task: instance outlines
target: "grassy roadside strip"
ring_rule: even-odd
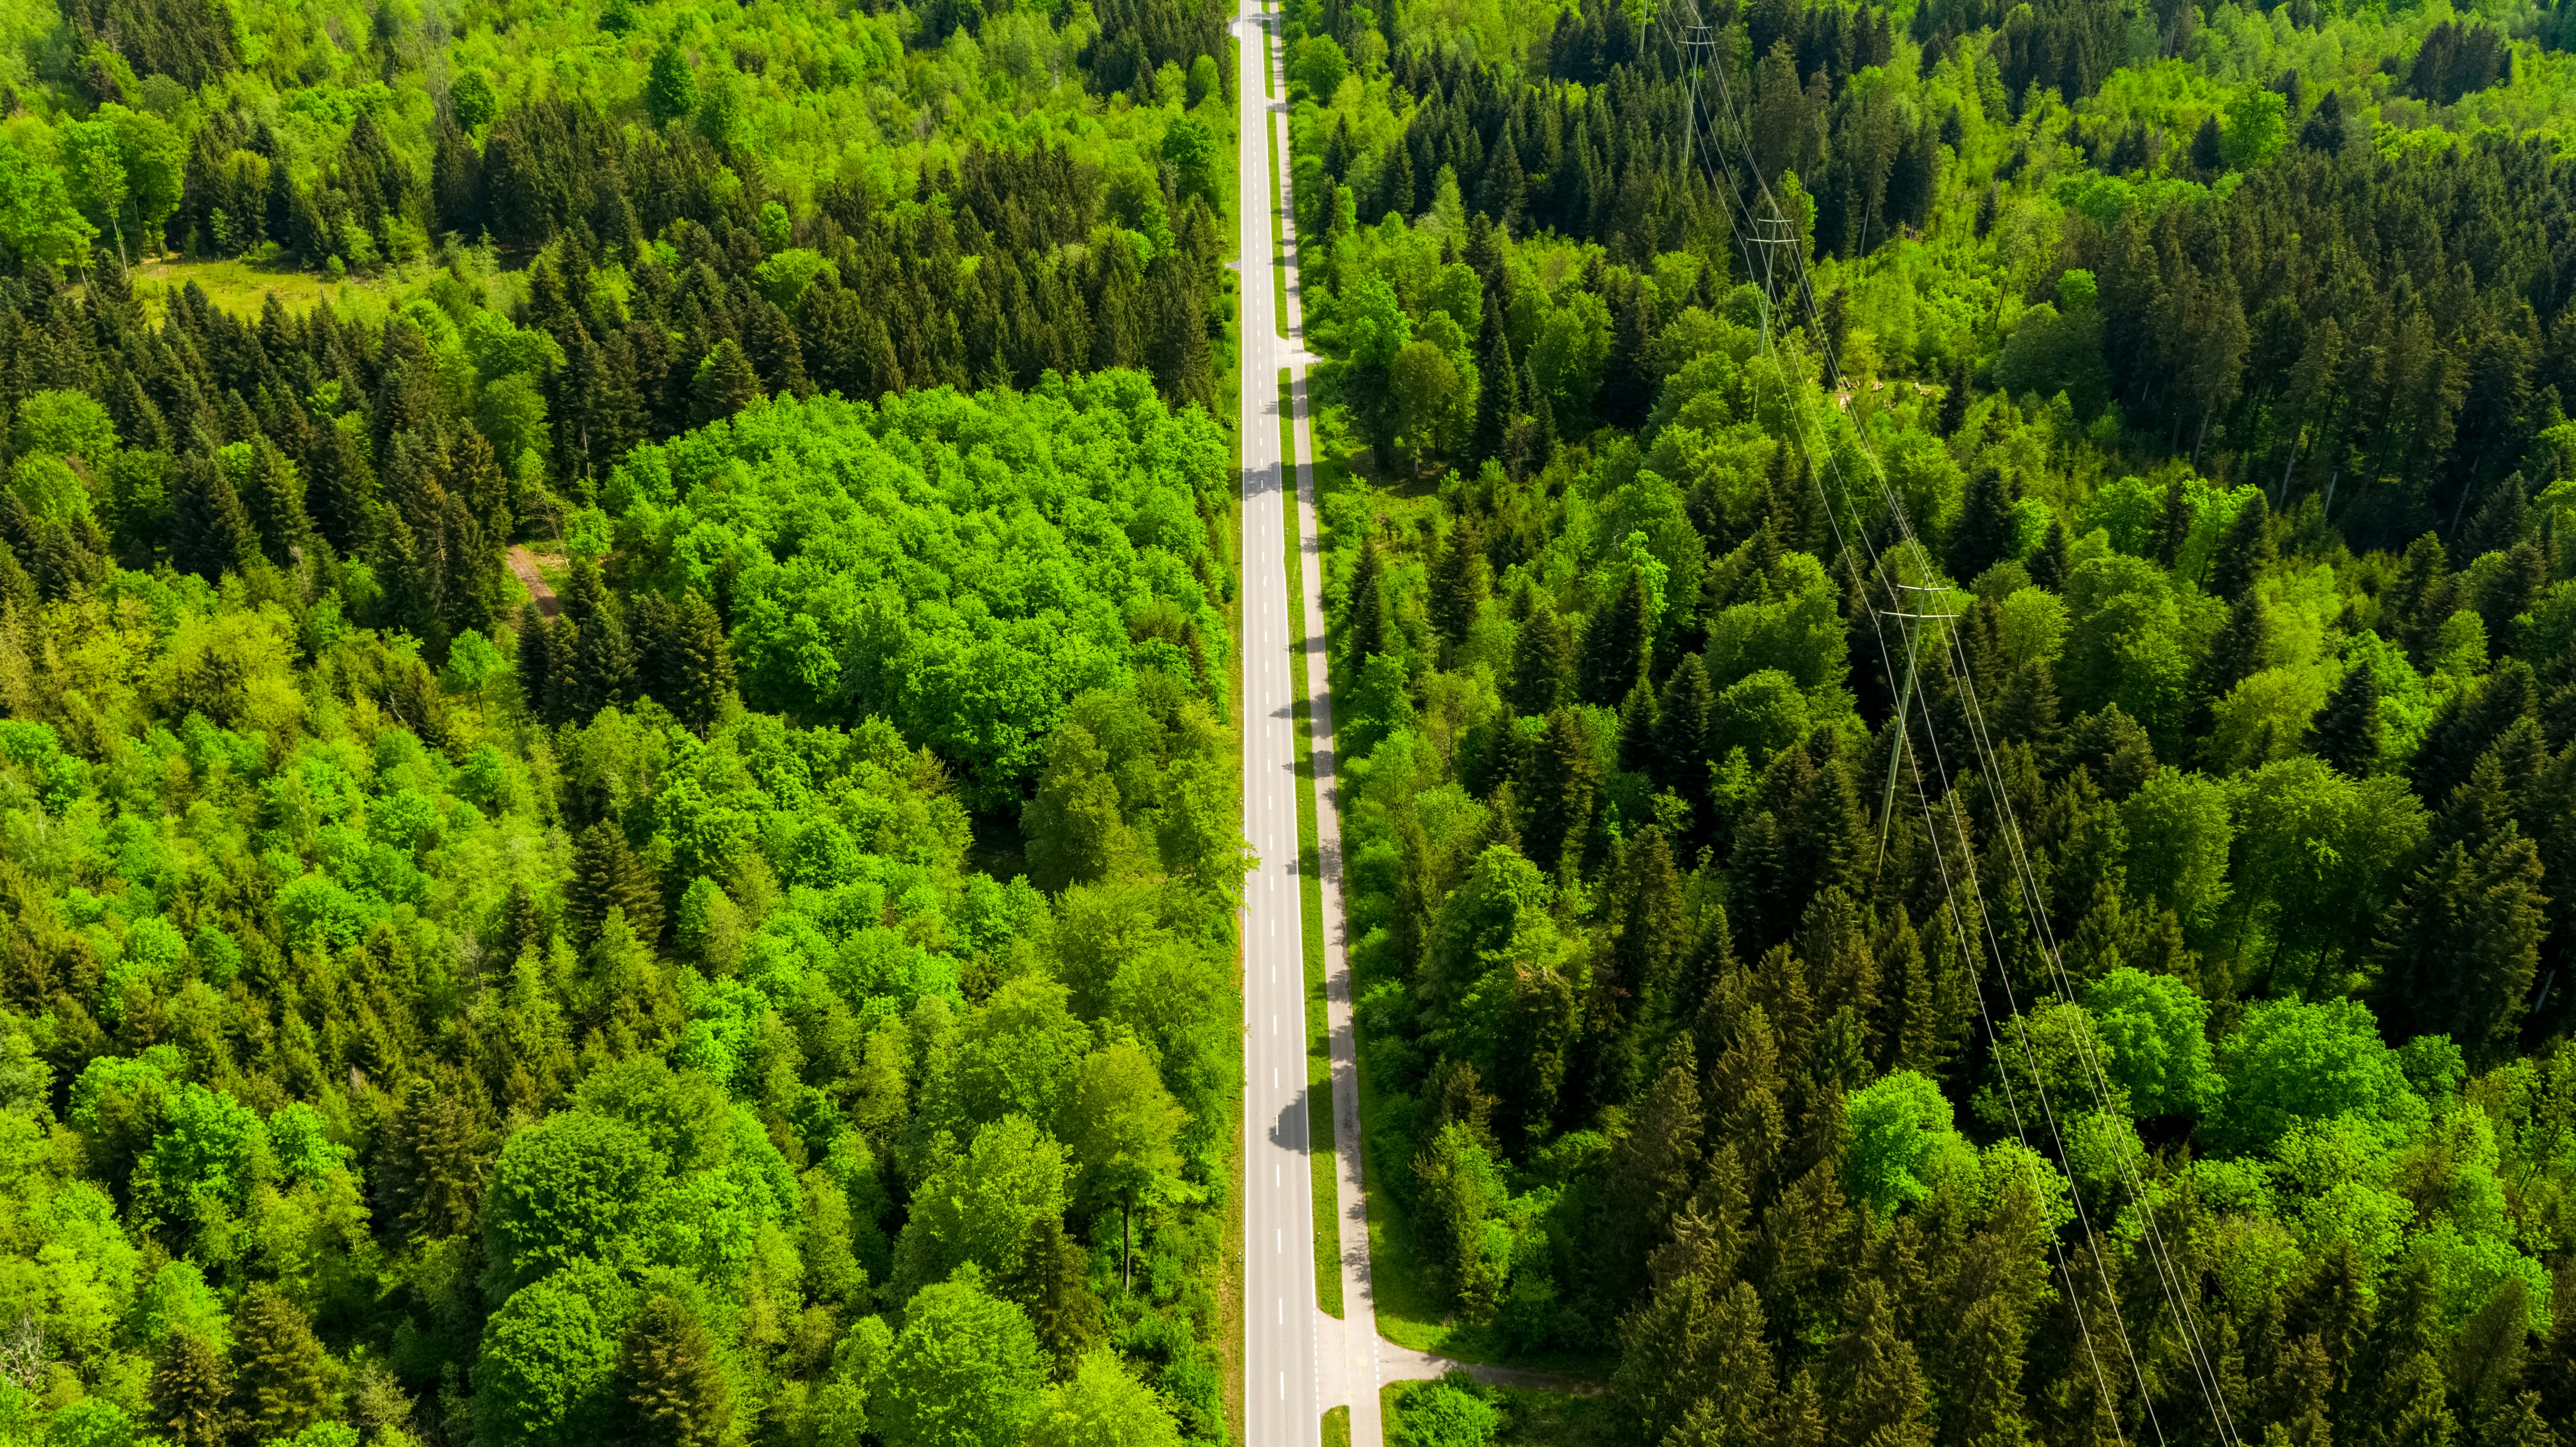
[[[1279,149],[1276,128],[1265,113],[1264,127],[1269,149],[1270,221],[1272,252],[1271,272],[1274,294],[1274,333],[1285,340],[1286,289],[1285,278],[1285,250]]]
[[[1322,1103],[1325,1123],[1320,1132],[1310,1127],[1315,1263],[1318,1305],[1337,1320],[1344,1315],[1339,1259],[1336,1156],[1330,1101],[1329,1025],[1325,1007],[1325,975],[1319,842],[1305,648],[1303,644],[1302,567],[1294,477],[1296,464],[1290,373],[1283,367],[1278,373],[1286,526],[1286,556],[1289,616],[1298,620],[1291,655],[1294,739],[1296,766],[1306,1050],[1310,1102]]]
[[[1322,1447],[1351,1447],[1351,1441],[1349,1420],[1350,1410],[1348,1406],[1337,1406],[1329,1410],[1324,1416],[1322,1426]]]

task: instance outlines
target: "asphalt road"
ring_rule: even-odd
[[[1290,649],[1302,633],[1288,610],[1277,375],[1287,356],[1274,325],[1268,131],[1272,118],[1264,84],[1264,19],[1255,0],[1246,0],[1232,28],[1238,40],[1241,385],[1244,653],[1244,833],[1261,862],[1247,882],[1244,922],[1246,1138],[1244,1217],[1245,1417],[1248,1447],[1308,1447],[1321,1441],[1310,1168]]]

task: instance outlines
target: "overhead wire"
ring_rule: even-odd
[[[1972,752],[1994,783],[1994,796],[2011,866],[2050,972],[2055,993],[2069,1004],[2075,1003],[2072,982],[2064,967],[2062,953],[2001,778],[1998,753],[1988,735],[1971,665],[1958,629],[1937,630],[1946,636],[1951,665],[1965,703]],[[2199,1390],[2209,1406],[2222,1442],[2238,1438],[2220,1382],[2184,1290],[2132,1154],[2124,1144],[2114,1151],[2121,1183],[2137,1206],[2144,1246],[2157,1275],[2159,1288],[2182,1333]],[[1730,223],[1740,212],[1747,226],[1732,227],[1745,254],[1748,277],[1757,272],[1744,234],[1748,228],[1763,232],[1764,264],[1760,267],[1763,352],[1772,354],[1772,308],[1777,304],[1776,273],[1769,259],[1782,246],[1769,232],[1790,225],[1752,153],[1749,118],[1736,108],[1723,63],[1716,67],[1721,100],[1742,141],[1747,166],[1772,214],[1767,218],[1754,218],[1749,200],[1739,192],[1716,133],[1716,117],[1709,116],[1714,164],[1725,172],[1718,187],[1729,204]],[[1847,563],[1853,558],[1851,538],[1845,537],[1832,498],[1825,493],[1825,477],[1832,475],[1875,575],[1889,590],[1892,602],[1902,603],[1897,590],[1908,588],[1870,540],[1865,515],[1851,503],[1851,488],[1843,477],[1841,459],[1827,446],[1822,466],[1816,462],[1817,449],[1809,437],[1803,397],[1792,396],[1788,408],[1804,463],[1813,478]],[[1913,749],[1907,717],[1914,694],[1912,685],[1920,654],[1914,623],[1944,620],[1912,616],[1904,608],[1879,609],[1853,566],[1854,591],[1867,613],[1891,682],[1897,677],[1880,619],[1888,616],[1906,645],[1908,665],[1898,700],[1897,747],[1891,751],[1891,790],[1896,773]],[[1832,340],[1825,332],[1812,281],[1792,231],[1789,246],[1794,294],[1806,307],[1828,384],[1840,391],[1842,379]],[[1909,549],[1927,577],[1939,577],[1877,458],[1863,427],[1854,439],[1878,480],[1881,497],[1901,543]],[[1686,116],[1690,128],[1685,147],[1695,141],[1700,112],[1698,50],[1715,46],[1707,39],[1686,39],[1675,33],[1670,14],[1658,5],[1654,18],[1678,56],[1692,57]],[[1928,700],[1923,704],[1925,733],[1964,859],[1974,860],[1964,815],[1950,786],[1946,764],[1941,759],[1938,733]],[[1916,797],[1933,832],[1931,841],[1940,864],[1947,910],[1962,945],[1969,945],[1948,864],[1918,768],[1913,771]],[[1968,888],[1996,962],[1998,979],[2008,1008],[2018,1020],[2018,1002],[2014,998],[2001,940],[1971,867]],[[2154,1412],[2153,1395],[2113,1293],[2111,1298],[2113,1321],[2152,1426],[2161,1440],[2163,1432]],[[2048,1133],[2065,1160],[2065,1143],[2025,1028],[2015,1030],[2032,1074],[2032,1082]],[[2075,1044],[2098,1109],[2108,1110],[2109,1081],[2088,1038],[2079,1030]],[[2084,1210],[2080,1187],[2069,1170],[2066,1181],[2097,1270],[2108,1284],[2109,1275],[2090,1214]],[[2108,1386],[2080,1302],[2070,1299],[2100,1385],[2108,1396]],[[2005,1073],[2007,1102],[2015,1121],[2016,1133],[2027,1147],[2027,1132],[2009,1076]],[[1691,9],[1693,32],[1704,38],[1709,28],[1699,21],[1694,0],[1682,0]],[[1991,1037],[1994,1033],[1991,1015],[1986,1012],[1981,984],[1978,1003]],[[2073,1297],[2074,1283],[2060,1252],[2060,1267]]]

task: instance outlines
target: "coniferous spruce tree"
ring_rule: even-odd
[[[2275,558],[2269,527],[2270,508],[2259,490],[2241,505],[2211,559],[2208,578],[2210,593],[2233,604],[2241,601],[2264,567]]]
[[[2194,525],[2195,515],[2184,481],[2178,476],[2168,484],[2160,514],[2150,544],[2152,555],[2158,563],[2169,568],[2175,565]]]
[[[717,612],[704,596],[694,590],[685,595],[679,609],[675,659],[676,696],[670,703],[676,715],[693,727],[704,729],[713,726],[726,700],[737,687],[736,672]]]
[[[1669,840],[1661,827],[1651,824],[1641,829],[1627,856],[1627,894],[1623,910],[1623,925],[1613,955],[1617,976],[1640,1011],[1662,1011],[1672,1003],[1683,957],[1691,942],[1681,880]]]
[[[577,644],[580,707],[585,716],[610,707],[630,707],[639,695],[639,672],[637,658],[624,626],[621,608],[612,605],[598,608],[587,626],[582,629]]]
[[[1444,640],[1453,645],[1464,643],[1491,590],[1491,571],[1480,526],[1471,518],[1455,525],[1443,542],[1431,568],[1429,593],[1430,617]]]
[[[173,1447],[220,1447],[227,1435],[226,1410],[229,1387],[221,1355],[196,1332],[183,1328],[173,1331],[151,1376],[149,1394],[153,1421]]]
[[[760,380],[739,343],[728,337],[720,340],[698,365],[690,392],[689,420],[694,426],[731,417],[763,395]]]
[[[2271,645],[2272,626],[2269,610],[2259,594],[2249,591],[2239,593],[2226,621],[2195,668],[2191,683],[2196,722],[2193,732],[2206,736],[2210,710],[2238,684],[2263,668]]]
[[[1031,1227],[1017,1268],[1002,1281],[1003,1291],[1026,1312],[1059,1382],[1069,1380],[1083,1359],[1107,1341],[1103,1304],[1089,1284],[1087,1253],[1064,1233],[1060,1218],[1046,1215]]]
[[[250,1286],[234,1316],[235,1368],[232,1414],[241,1431],[254,1441],[273,1441],[291,1436],[324,1417],[329,1407],[328,1359],[304,1312],[273,1287],[260,1283]]]
[[[312,428],[304,452],[305,504],[319,534],[344,556],[356,554],[368,541],[377,488],[373,472],[348,429],[328,420]]]
[[[1936,420],[1936,431],[1945,440],[1956,436],[1965,423],[1972,393],[1967,355],[1963,353],[1956,357],[1950,370]]]
[[[2420,744],[2414,762],[2415,791],[2429,803],[2438,807],[2458,784],[2465,781],[2487,749],[2520,719],[2537,716],[2540,702],[2537,681],[2530,666],[2521,658],[2509,657],[2499,663],[2483,687],[2470,697],[2455,694],[2437,715]]]
[[[189,455],[173,463],[171,552],[174,565],[211,581],[260,554],[258,534],[235,488],[212,459]]]
[[[1369,657],[1387,651],[1386,612],[1380,554],[1374,538],[1363,538],[1355,557],[1350,579],[1342,632],[1346,651],[1343,666],[1345,678],[1355,678],[1364,670]]]
[[[1700,653],[1684,655],[1665,682],[1656,711],[1656,753],[1650,772],[1658,784],[1697,804],[1705,802],[1707,794],[1708,733],[1716,711],[1716,698]]]
[[[714,1341],[692,1312],[668,1295],[658,1293],[649,1298],[619,1342],[616,1369],[620,1401],[630,1439],[644,1447],[715,1447],[725,1439],[732,1417],[731,1388],[715,1357]]]
[[[1572,652],[1571,642],[1552,609],[1541,603],[1523,622],[1516,643],[1512,676],[1505,697],[1517,714],[1526,717],[1546,715],[1563,701]]]
[[[545,695],[551,676],[551,629],[537,603],[532,601],[522,607],[516,635],[515,670],[524,699],[531,711],[542,717],[548,714]]]
[[[1546,869],[1578,866],[1587,841],[1601,771],[1589,731],[1575,711],[1561,706],[1550,712],[1534,758],[1526,836],[1530,857]]]
[[[1845,1312],[1846,1329],[1829,1356],[1834,1389],[1829,1395],[1835,1420],[1834,1441],[1879,1443],[1879,1447],[1928,1447],[1933,1439],[1922,1372],[1914,1346],[1896,1335],[1891,1304],[1877,1282],[1864,1282],[1856,1289],[1853,1308]]]
[[[2350,778],[2366,778],[2375,772],[2382,747],[2383,725],[2380,710],[2380,688],[2376,672],[2367,659],[2354,659],[2311,723],[2310,748],[2317,756]]]
[[[568,611],[547,627],[546,663],[548,670],[542,692],[545,721],[558,725],[585,719],[586,683],[581,661],[583,629]]]
[[[1978,469],[1967,486],[1960,516],[1952,528],[1947,561],[1952,577],[1961,584],[1969,584],[2011,553],[2015,527],[2012,496],[2002,472],[1991,464]]]
[[[1647,676],[1652,642],[1649,599],[1643,578],[1632,572],[1626,588],[1588,619],[1583,637],[1577,694],[1580,701],[1614,708]]]
[[[426,1080],[415,1080],[406,1091],[392,1130],[380,1188],[386,1218],[415,1239],[445,1239],[463,1235],[475,1229],[489,1153],[471,1108],[453,1094],[442,1092]]]
[[[244,471],[244,486],[239,490],[244,508],[263,543],[263,551],[270,560],[284,567],[314,529],[306,511],[303,480],[285,454],[263,434],[252,443],[251,465]]]
[[[1684,1033],[1672,1048],[1653,1082],[1636,1105],[1630,1129],[1613,1147],[1604,1178],[1605,1212],[1600,1246],[1608,1276],[1632,1289],[1645,1273],[1648,1255],[1665,1234],[1667,1225],[1689,1196],[1704,1149],[1704,1127],[1698,1069],[1689,1036]]]
[[[1652,769],[1657,755],[1658,719],[1656,699],[1645,678],[1640,677],[1619,705],[1619,769],[1643,775]]]
[[[596,935],[611,909],[623,909],[630,932],[639,940],[651,941],[659,937],[662,919],[661,894],[615,822],[603,820],[583,831],[576,843],[573,877],[565,894],[569,922],[584,942]]]
[[[658,592],[645,592],[629,597],[623,606],[627,637],[635,662],[637,691],[675,709],[679,691],[677,655],[678,610]]]
[[[2037,586],[2061,593],[2066,586],[2072,567],[2069,545],[2063,521],[2053,517],[2040,545],[2029,561],[2028,569],[2032,582]]]
[[[1520,375],[1499,310],[1489,300],[1481,322],[1478,362],[1481,384],[1467,461],[1472,465],[1504,458],[1521,406]]]

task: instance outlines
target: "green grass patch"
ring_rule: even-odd
[[[1311,1102],[1321,1103],[1326,1120],[1321,1131],[1309,1129],[1317,1300],[1322,1309],[1337,1319],[1344,1316],[1338,1232],[1337,1170],[1330,1098],[1330,1062],[1318,824],[1302,612],[1302,554],[1297,511],[1293,403],[1289,369],[1279,369],[1285,548],[1291,647],[1293,735],[1296,761],[1306,1059]]]
[[[1286,263],[1283,217],[1283,208],[1280,203],[1282,179],[1276,129],[1266,112],[1263,119],[1269,149],[1271,200],[1270,228],[1273,250],[1272,277],[1274,293],[1274,333],[1282,339],[1286,339],[1285,314],[1287,308]]]
[[[1322,1425],[1322,1447],[1351,1447],[1350,1409],[1346,1406],[1337,1406],[1325,1413]]]
[[[1617,1414],[1607,1395],[1585,1395],[1534,1389],[1476,1385],[1472,1389],[1476,1395],[1496,1408],[1501,1420],[1494,1447],[1608,1447],[1619,1440]],[[1410,1394],[1435,1385],[1427,1382],[1394,1382],[1380,1388],[1382,1419],[1389,1426],[1389,1441],[1397,1440],[1394,1430],[1402,1403]]]
[[[134,292],[154,322],[166,317],[169,304],[193,281],[214,307],[240,319],[256,320],[273,293],[290,313],[308,312],[327,296],[341,317],[357,317],[377,325],[401,299],[404,288],[381,279],[328,281],[318,273],[236,259],[206,261],[162,259],[137,264],[130,273]]]

